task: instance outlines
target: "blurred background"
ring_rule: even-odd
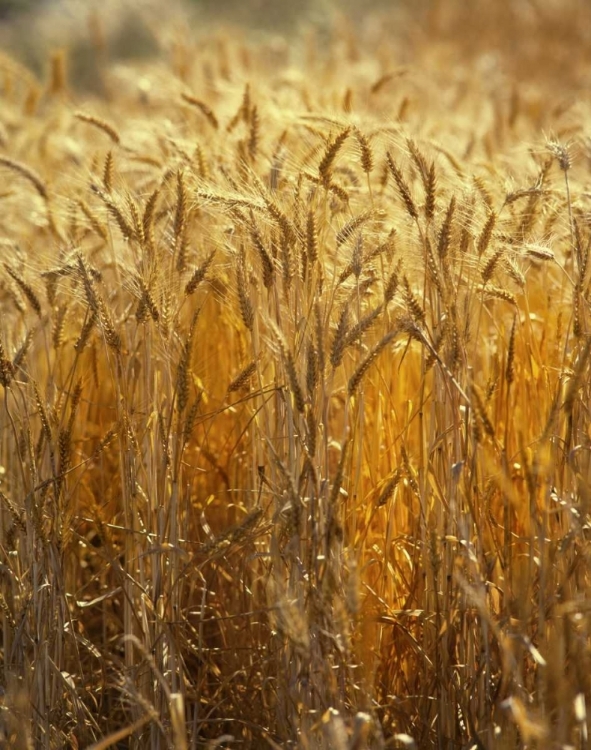
[[[372,10],[393,10],[412,7],[414,16],[421,6],[426,7],[439,0],[300,0],[296,3],[289,0],[168,0],[164,3],[159,0],[0,0],[0,50],[23,63],[42,81],[49,58],[56,49],[67,49],[69,82],[75,89],[101,93],[95,68],[97,64],[96,48],[101,45],[104,54],[103,59],[111,62],[151,58],[163,49],[160,19],[175,24],[178,31],[180,25],[197,39],[207,28],[223,26],[244,31],[250,35],[273,35],[288,40],[311,26],[317,29],[327,28],[338,16],[361,20],[370,16]]]
[[[277,41],[277,49],[297,50],[296,38],[322,57],[334,30],[353,55],[379,55],[375,40],[387,38],[387,56],[394,56],[400,65],[420,65],[432,78],[460,65],[467,72],[474,69],[496,70],[522,85],[543,79],[545,87],[552,80],[559,98],[565,96],[565,80],[573,93],[587,91],[591,83],[591,4],[586,0],[394,0],[198,0],[17,0],[0,0],[0,52],[25,64],[42,84],[47,78],[48,62],[56,51],[67,50],[68,84],[76,91],[105,96],[100,70],[107,64],[132,61],[134,69],[163,51],[170,61],[175,55],[175,40],[183,38],[197,51],[201,40],[221,25],[236,34],[235,38],[257,42],[264,37]]]
[[[421,0],[410,2],[406,0],[300,0],[296,3],[289,0],[181,0],[174,3],[196,11],[204,18],[226,19],[236,23],[269,27],[278,27],[287,28],[300,18],[312,14],[314,9],[322,11],[329,7],[342,9],[348,13],[362,14],[371,9],[386,8],[404,4],[417,6],[425,3]],[[24,15],[46,11],[51,6],[61,8],[67,13],[74,9],[81,10],[105,5],[94,0],[28,0],[0,0],[0,22],[13,21]],[[156,6],[148,0],[119,0],[118,6],[131,10],[143,8],[146,4]],[[168,15],[170,3],[158,3],[163,15]]]

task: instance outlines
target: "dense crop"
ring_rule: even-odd
[[[66,52],[54,52],[45,81],[8,56],[2,58],[0,129],[0,596],[4,700],[1,728],[10,747],[163,747],[443,748],[586,747],[591,692],[590,592],[590,184],[588,10],[573,3],[434,3],[420,15],[375,16],[356,28],[342,17],[297,39],[253,38],[235,29],[200,36],[177,25],[152,25],[162,53],[130,65],[109,64],[98,14],[92,17],[94,69],[100,74],[100,98],[72,90]]]

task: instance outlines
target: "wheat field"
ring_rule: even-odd
[[[164,22],[146,6],[141,15],[158,51],[138,59],[114,59],[108,46],[114,19],[97,11],[79,16],[80,31],[96,84],[92,89],[76,86],[70,46],[47,47],[43,69],[35,70],[7,51],[0,56],[0,559],[1,667],[0,743],[10,748],[289,748],[351,750],[394,748],[589,748],[587,704],[591,698],[591,314],[590,305],[591,191],[590,8],[576,0],[434,2],[348,14],[327,6],[316,22],[302,20],[288,35],[241,26],[197,24],[180,6]]]

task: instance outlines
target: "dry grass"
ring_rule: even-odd
[[[72,93],[64,53],[52,57],[47,81],[38,81],[16,62],[2,57],[0,267],[0,616],[2,620],[2,740],[15,748],[93,747],[448,748],[587,748],[591,691],[591,422],[589,122],[587,47],[575,54],[591,16],[577,1],[522,5],[501,1],[492,5],[434,2],[417,26],[384,16],[355,28],[339,17],[319,40],[248,42],[237,30],[198,37],[155,25],[163,56],[135,67],[110,66],[100,45],[95,50],[107,100]],[[416,30],[408,45],[399,29]]]

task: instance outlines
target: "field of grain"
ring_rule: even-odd
[[[96,11],[80,18],[77,44],[95,84],[78,86],[69,47],[48,47],[43,71],[30,69],[14,52],[0,54],[0,490],[1,744],[13,748],[292,748],[342,750],[397,748],[589,748],[587,704],[591,699],[591,138],[591,11],[583,1],[436,1],[348,15],[323,5],[322,15],[296,24],[288,37],[243,26],[203,26],[173,12],[165,22],[146,8],[141,20],[155,47],[149,55],[120,60],[108,45],[116,21]]]

